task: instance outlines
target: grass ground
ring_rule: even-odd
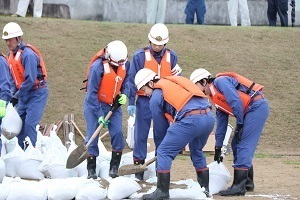
[[[175,50],[179,57],[179,64],[183,69],[183,75],[188,77],[193,70],[199,67],[207,68],[213,74],[226,71],[235,71],[265,86],[264,92],[270,104],[271,112],[258,147],[258,153],[267,154],[299,154],[299,120],[300,108],[299,104],[300,96],[299,82],[300,51],[299,28],[263,27],[198,26],[190,25],[177,25],[168,25],[170,36],[170,40],[167,47]],[[108,43],[113,40],[121,40],[127,45],[129,52],[129,60],[137,49],[148,45],[147,35],[152,25],[142,24],[120,23],[56,19],[16,18],[0,16],[1,30],[10,20],[19,23],[23,30],[25,41],[35,46],[42,52],[48,69],[50,94],[42,122],[48,124],[59,121],[66,114],[74,113],[77,126],[84,132],[85,128],[85,122],[83,116],[83,107],[84,93],[79,90],[82,86],[82,82],[85,78],[85,71],[91,57]],[[124,134],[126,134],[128,116],[126,110],[127,106],[123,106],[124,114]],[[0,46],[0,51],[8,53],[5,42],[1,39]],[[234,125],[235,121],[232,118],[230,123]],[[108,137],[103,142],[109,142]]]

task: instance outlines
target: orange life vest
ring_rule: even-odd
[[[96,53],[92,58],[90,61],[86,71],[86,78],[83,82],[84,86],[79,90],[85,90],[86,92],[87,88],[88,78],[90,70],[91,65],[99,58],[103,58],[104,60],[105,50],[106,49],[102,49]]]
[[[188,79],[184,77],[180,76],[166,76],[154,84],[154,88],[158,88],[162,89],[164,97],[164,100],[168,102],[170,104],[178,111],[180,111],[189,100],[194,96],[198,96],[203,98],[207,98],[207,96],[193,83]],[[165,114],[166,117],[169,121],[174,122],[173,118],[170,114],[166,113]]]
[[[102,79],[99,85],[98,96],[99,101],[109,104],[112,104],[114,100],[119,93],[123,82],[126,75],[126,71],[125,64],[117,68],[117,72],[115,72],[113,68],[109,64],[107,59],[104,59],[103,55],[104,55],[104,49],[102,49],[91,59],[90,64],[87,70],[87,79],[84,81],[86,84],[85,90],[87,87],[87,82],[88,76],[90,69],[91,66],[94,61],[101,57],[103,57],[103,60],[102,62],[104,67],[104,70]]]
[[[224,73],[220,73],[216,75],[216,77],[225,76],[230,76],[236,78],[239,83],[239,84],[243,85],[248,88],[248,91],[245,93],[241,91],[237,90],[237,92],[239,96],[243,103],[244,115],[250,103],[253,96],[253,95],[251,96],[249,95],[251,91],[255,91],[254,92],[255,95],[258,91],[263,91],[264,86],[263,86],[252,81],[240,75],[233,72],[226,72]],[[233,116],[233,112],[232,109],[227,102],[225,96],[217,90],[217,89],[212,83],[209,87],[211,94],[209,95],[211,100],[214,104],[216,108],[225,112],[228,114]]]
[[[160,78],[162,78],[168,76],[172,76],[171,67],[171,60],[170,51],[171,50],[167,49],[166,50],[159,65],[151,53],[149,48],[146,48],[144,49],[145,53],[145,61],[144,68],[148,68],[155,72]],[[137,90],[137,95],[139,95],[146,96],[146,95],[143,91],[139,90],[138,92]]]
[[[47,73],[44,61],[41,54],[39,50],[33,46],[29,44],[25,44],[25,47],[23,48],[19,49],[15,55],[13,54],[15,53],[11,52],[10,53],[8,57],[8,61],[10,69],[10,71],[14,80],[17,89],[19,89],[20,88],[25,79],[24,74],[24,68],[22,65],[22,60],[21,56],[24,49],[26,47],[28,47],[31,49],[38,55],[39,59],[39,64],[37,67],[37,68],[41,68],[42,76],[37,78],[35,85],[37,85],[39,84],[41,80],[47,80]]]

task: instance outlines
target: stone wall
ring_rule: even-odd
[[[69,12],[70,17],[73,19],[94,20],[105,21],[137,23],[146,23],[146,0],[44,0],[44,4],[60,4],[68,7],[70,9],[61,9]],[[205,24],[209,25],[211,24],[226,25],[230,24],[227,7],[227,0],[206,0],[207,12],[205,16]],[[250,13],[250,17],[252,25],[268,25],[267,12],[267,2],[264,0],[248,0],[248,4]],[[186,4],[186,0],[167,0],[167,7],[165,23],[176,23],[183,24],[185,21],[185,16],[184,11]],[[9,14],[16,12],[18,0],[0,0],[0,13]],[[300,25],[300,11],[296,11],[296,25]],[[291,24],[290,15],[291,8],[289,5],[289,24]],[[296,0],[296,5],[300,5],[300,0]],[[50,13],[52,12],[45,11],[45,13]],[[278,18],[278,20],[278,26],[280,23]],[[67,12],[65,16],[68,16]]]

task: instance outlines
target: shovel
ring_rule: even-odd
[[[154,162],[154,160],[155,162],[157,158],[156,156],[152,158],[142,165],[128,164],[130,165],[124,165],[119,168],[118,173],[121,176],[126,175],[133,174],[146,171],[147,170],[147,166]]]
[[[67,160],[66,167],[68,170],[77,166],[90,156],[90,155],[88,152],[88,148],[94,139],[97,137],[104,125],[101,123],[91,137],[86,145],[82,144],[72,151]],[[120,104],[116,101],[115,101],[110,110],[105,117],[105,121],[107,121],[110,117],[114,111],[120,107]]]

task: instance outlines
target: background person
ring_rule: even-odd
[[[17,8],[17,12],[11,16],[16,17],[20,16],[22,17],[26,17],[26,15],[30,1],[31,0],[19,0],[18,6]],[[43,9],[43,0],[34,0],[33,15],[33,17],[41,18]]]
[[[282,27],[288,27],[288,0],[266,0],[268,3],[267,14],[269,22],[269,26],[276,26],[277,18],[277,13],[279,17],[281,24]]]
[[[194,24],[194,16],[196,12],[197,20],[197,24],[205,25],[204,24],[204,19],[206,12],[206,5],[205,0],[187,0],[187,4],[184,13],[185,11],[186,17],[186,21],[185,19],[186,24]]]
[[[37,138],[36,125],[40,122],[45,108],[48,97],[47,76],[46,68],[41,53],[33,46],[27,43],[23,42],[23,32],[20,26],[14,22],[9,22],[4,26],[3,31],[2,39],[4,39],[10,51],[8,58],[9,65],[11,65],[10,72],[13,78],[16,92],[13,91],[13,96],[11,101],[14,107],[18,103],[18,112],[23,122],[21,131],[18,136],[18,142],[21,148],[25,149],[24,141],[27,136],[29,137],[33,146],[35,146]]]
[[[147,0],[147,24],[164,23],[165,19],[165,15],[167,0]]]
[[[138,71],[144,68],[148,68],[154,71],[159,77],[163,77],[173,75],[179,75],[182,71],[177,63],[178,59],[177,54],[172,50],[166,48],[166,45],[169,40],[169,33],[168,29],[164,24],[158,23],[153,26],[150,31],[148,35],[149,42],[149,46],[141,49],[137,50],[134,54],[130,68],[131,79],[131,94],[129,98],[128,114],[132,116],[135,112],[134,144],[133,151],[133,158],[135,165],[144,164],[147,154],[147,143],[148,135],[151,123],[151,114],[149,106],[149,99],[143,91],[138,90],[134,84],[134,77]],[[143,172],[136,174],[136,178],[143,181]],[[136,103],[135,100],[136,94],[137,96]]]
[[[123,150],[125,146],[122,130],[122,112],[121,108],[115,110],[108,121],[105,121],[105,117],[110,110],[113,102],[118,98],[117,100],[121,105],[126,104],[127,98],[129,94],[129,87],[126,87],[128,80],[128,72],[130,64],[128,60],[127,46],[122,41],[116,40],[111,42],[103,49],[102,49],[91,59],[87,74],[88,74],[86,82],[86,96],[84,102],[84,115],[86,122],[87,135],[85,141],[86,145],[101,122],[105,125],[103,126],[108,128],[111,140],[112,149],[112,153],[110,165],[109,176],[113,178],[118,177],[118,170]],[[99,134],[91,144],[88,149],[90,155],[87,159],[88,178],[97,179],[96,168],[96,158],[99,154],[98,142]]]
[[[12,97],[11,90],[11,84],[9,76],[10,78],[11,76],[9,70],[9,68],[7,58],[5,55],[0,52],[0,128],[2,123],[2,118],[5,116],[6,112],[6,107]],[[0,130],[0,158],[1,156],[2,143],[1,136],[1,128]]]
[[[236,117],[236,125],[231,144],[233,155],[234,181],[229,189],[218,192],[222,196],[244,196],[247,191],[254,191],[253,170],[252,162],[257,145],[269,114],[269,105],[262,92],[263,86],[253,82],[242,76],[233,72],[221,73],[217,74],[215,78],[211,78],[211,74],[206,70],[202,68],[196,70],[190,75],[190,80],[195,83],[198,87],[208,95],[216,108],[216,117],[217,125],[215,135],[216,140],[214,161],[222,162],[221,149],[226,133],[229,115]]]
[[[197,179],[201,187],[204,187],[206,196],[210,198],[209,189],[209,170],[206,164],[206,159],[202,150],[205,145],[210,134],[214,126],[214,118],[211,110],[211,106],[207,99],[206,95],[188,79],[180,76],[167,76],[160,79],[151,69],[143,68],[135,75],[135,83],[137,88],[145,92],[150,99],[150,108],[153,120],[154,130],[157,138],[163,138],[160,144],[155,144],[157,148],[157,189],[151,194],[144,195],[142,199],[169,199],[170,173],[172,162],[185,146],[189,143],[190,152],[190,156],[197,174]],[[168,125],[171,120],[172,126]]]
[[[238,11],[240,11],[241,19],[241,26],[251,26],[251,25],[247,0],[229,0],[228,3],[228,7],[229,17],[231,25],[232,26],[237,26],[237,23]]]

